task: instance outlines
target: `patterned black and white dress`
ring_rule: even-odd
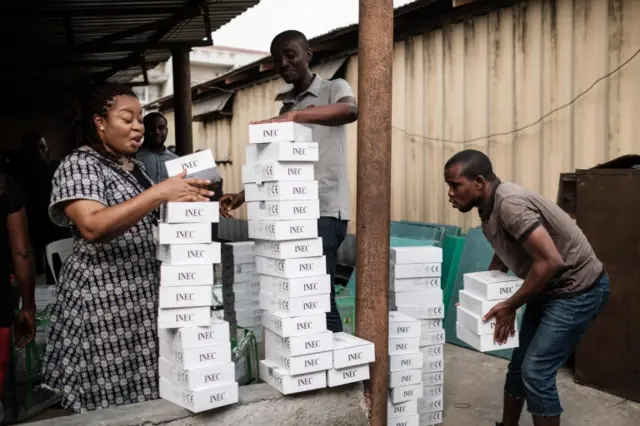
[[[63,212],[63,203],[72,200],[95,200],[107,206],[117,205],[137,195],[152,184],[141,163],[136,162],[136,171],[131,173],[86,146],[74,151],[62,161],[54,176],[51,203],[49,213],[52,220],[60,226],[71,226],[74,233],[73,252],[65,263],[58,281],[56,302],[51,315],[50,332],[44,363],[44,384],[62,392],[62,404],[65,409],[81,412],[158,399],[157,358],[157,307],[159,282],[152,229],[156,212],[149,215],[122,235],[108,242],[86,242]]]

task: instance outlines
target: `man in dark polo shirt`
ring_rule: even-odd
[[[306,38],[301,32],[289,30],[279,34],[273,39],[270,50],[275,66],[283,80],[290,85],[280,96],[283,101],[280,115],[260,122],[284,122],[291,121],[303,124],[311,128],[314,141],[318,143],[319,151],[319,159],[314,168],[315,178],[318,182],[320,211],[320,218],[318,222],[318,236],[322,238],[324,254],[326,258],[327,272],[331,277],[331,312],[327,313],[327,328],[331,331],[340,333],[343,329],[342,324],[335,300],[334,281],[337,264],[337,252],[347,233],[347,226],[350,215],[350,205],[347,166],[346,125],[357,120],[357,104],[350,85],[343,79],[325,80],[310,71],[309,63],[313,55]],[[237,194],[227,194],[220,198],[220,214],[224,217],[230,217],[229,211],[240,207],[244,202],[244,191]]]
[[[514,334],[514,323],[517,309],[526,305],[519,334],[519,347],[513,351],[506,378],[502,425],[517,426],[525,400],[535,426],[559,425],[562,410],[556,386],[557,371],[566,361],[591,321],[601,312],[609,296],[609,279],[584,234],[567,214],[551,201],[516,184],[500,181],[494,173],[490,159],[480,151],[464,150],[453,156],[445,165],[444,175],[450,203],[461,212],[468,212],[476,207],[481,218],[483,232],[496,252],[489,269],[511,271],[525,282],[509,299],[498,304],[485,315],[484,322],[494,318],[496,322],[494,338],[497,343],[504,343],[510,334]]]

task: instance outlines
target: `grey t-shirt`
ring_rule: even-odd
[[[304,124],[312,128],[313,140],[319,144],[319,160],[315,165],[315,178],[319,183],[320,215],[324,217],[333,217],[345,220],[350,220],[350,202],[347,167],[346,125],[338,126],[328,126]],[[280,114],[293,110],[301,110],[309,107],[335,104],[342,98],[354,96],[351,86],[344,79],[324,80],[316,74],[310,86],[305,92],[295,96],[292,91],[285,92],[281,97],[284,103]]]
[[[550,280],[544,292],[551,296],[560,297],[583,291],[592,287],[603,272],[603,265],[597,257],[586,237],[575,223],[562,209],[550,200],[516,184],[505,182],[498,184],[486,209],[481,214],[483,232],[502,262],[517,276],[522,279],[526,277],[532,265],[532,258],[523,245],[530,234],[539,226],[544,226],[555,244],[564,262],[562,270]]]
[[[166,169],[165,162],[179,157],[177,155],[165,148],[161,151],[157,153],[143,147],[137,153],[136,158],[144,164],[147,173],[156,184],[168,179],[168,174]]]

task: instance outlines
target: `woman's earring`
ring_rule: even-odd
[[[103,131],[104,131],[104,127],[100,126],[100,130]]]

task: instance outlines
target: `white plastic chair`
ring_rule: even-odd
[[[58,255],[62,264],[64,263],[71,253],[73,248],[73,238],[67,238],[50,243],[45,247],[47,264],[48,264],[56,285],[58,283],[57,278],[58,278],[56,272],[54,268],[53,257],[54,253]]]

